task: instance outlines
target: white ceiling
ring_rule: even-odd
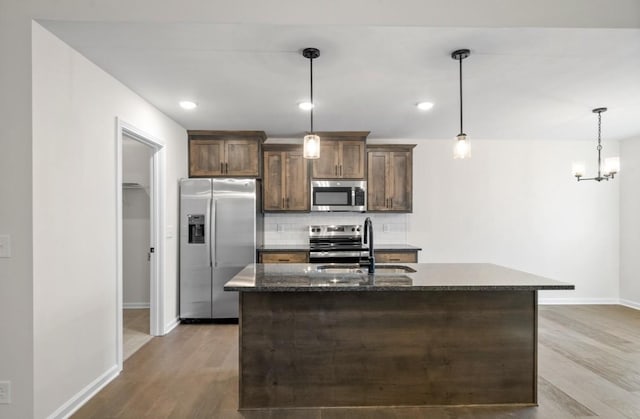
[[[309,128],[308,112],[299,110],[296,104],[309,98],[309,61],[300,55],[304,47],[318,47],[322,54],[314,63],[314,129],[321,131],[359,130],[372,131],[369,138],[450,139],[459,132],[458,63],[449,56],[454,49],[469,48],[472,56],[463,61],[464,131],[473,139],[595,140],[597,119],[590,109],[604,106],[610,109],[603,116],[603,139],[640,138],[640,29],[460,28],[323,25],[277,25],[193,23],[144,23],[43,21],[42,25],[188,129],[219,129],[264,130],[269,137],[296,138]],[[181,109],[177,102],[186,99],[195,100],[200,106],[192,112]],[[416,110],[416,102],[430,101],[436,105],[429,113]]]

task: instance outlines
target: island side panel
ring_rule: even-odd
[[[364,406],[504,404],[536,404],[536,309],[536,291],[428,291],[424,292],[259,292],[242,293],[240,344],[240,408]]]

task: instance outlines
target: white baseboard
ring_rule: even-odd
[[[620,300],[615,298],[539,298],[537,302],[541,305],[578,305],[582,304],[587,305],[614,305],[621,304]]]
[[[632,308],[639,310],[640,310],[640,303],[633,301],[624,299],[620,299],[620,304],[627,307]]]
[[[150,304],[149,302],[143,303],[145,302],[138,302],[128,303],[124,302],[123,304],[123,308],[126,309],[146,309],[150,308]]]
[[[97,378],[69,400],[57,409],[55,412],[48,416],[48,419],[67,419],[109,383],[119,375],[120,371],[117,365],[115,365]]]
[[[165,324],[165,329],[164,334],[168,334],[169,333],[176,327],[180,324],[180,320],[177,316],[176,318],[166,325]]]

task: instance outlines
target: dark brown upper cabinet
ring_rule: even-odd
[[[320,137],[320,158],[312,162],[312,178],[317,179],[364,179],[366,172],[366,160],[365,156],[366,148],[366,139],[369,133],[368,131],[362,132],[316,132]]]
[[[277,211],[290,211],[307,212],[310,208],[308,161],[303,158],[303,150],[301,145],[275,144],[265,144],[263,154],[263,165],[264,169],[263,184],[263,208],[264,212]]]
[[[412,158],[414,145],[367,145],[368,168],[367,197],[367,210],[382,212],[412,212],[412,197],[413,193],[412,182]]]
[[[188,131],[189,139],[189,177],[261,177],[261,149],[267,135],[262,131]]]

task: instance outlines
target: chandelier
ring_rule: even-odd
[[[592,112],[598,114],[598,126],[597,141],[598,139],[597,152],[598,155],[597,160],[597,176],[589,178],[583,178],[586,166],[584,162],[573,162],[572,169],[573,174],[577,179],[577,181],[586,180],[594,180],[600,182],[604,180],[608,181],[609,179],[613,179],[620,169],[620,161],[619,157],[614,157],[606,158],[602,166],[601,152],[602,148],[601,141],[601,114],[607,111],[606,107],[592,109]]]

